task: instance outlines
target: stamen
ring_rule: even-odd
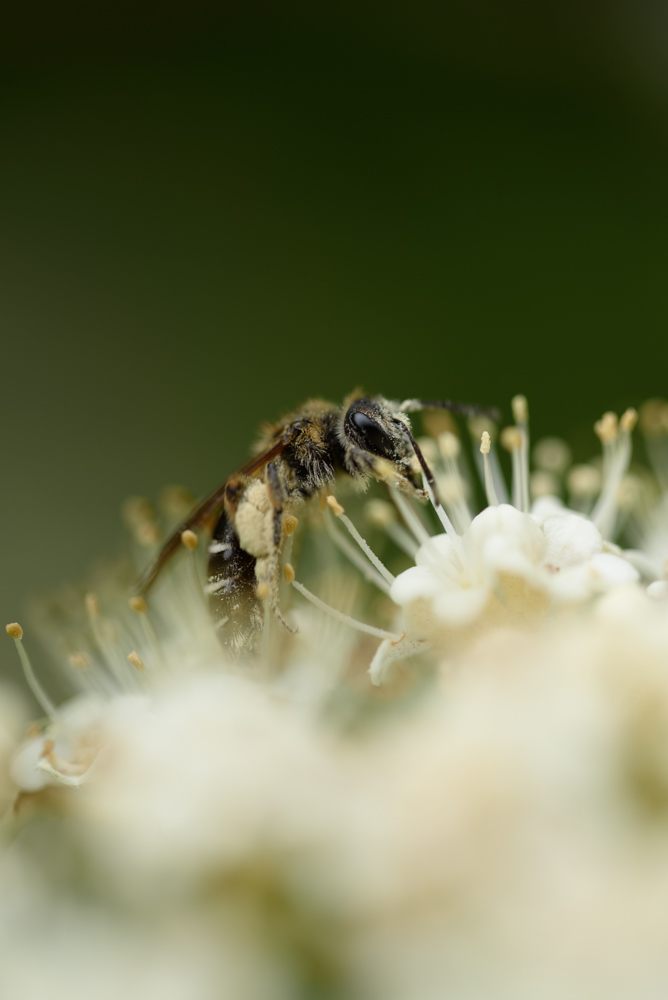
[[[463,568],[466,564],[466,558],[461,538],[456,531],[441,503],[436,490],[436,485],[433,474],[417,443],[408,429],[407,434],[422,469],[423,475],[423,481],[433,507],[454,547],[456,553]]]
[[[195,532],[189,529],[187,529],[181,533],[181,541],[185,548],[186,548],[190,551],[194,551],[198,548],[199,540]]]
[[[523,428],[516,426],[508,426],[501,431],[500,439],[502,446],[511,453],[513,474],[512,481],[512,502],[517,509],[527,513],[529,508],[528,493],[528,457],[527,436]]]
[[[76,671],[86,671],[91,665],[92,661],[88,653],[81,651],[70,653],[68,659],[70,664]]]
[[[396,513],[389,502],[375,499],[367,502],[366,507],[366,512],[369,522],[387,534],[390,538],[409,558],[414,559],[419,547],[406,529],[396,521]]]
[[[618,419],[615,413],[611,412],[606,412],[601,419],[595,422],[594,427],[595,432],[603,444],[611,444],[616,440],[618,432]]]
[[[601,488],[601,474],[599,470],[592,465],[580,464],[572,467],[569,471],[567,478],[567,487],[571,498],[590,500],[600,492]]]
[[[418,544],[421,545],[428,541],[432,537],[424,526],[408,500],[398,489],[390,487],[390,496],[403,518],[407,526],[412,532]]]
[[[128,662],[129,662],[140,672],[145,670],[145,665],[143,661],[137,652],[133,650],[127,657]]]
[[[286,514],[283,519],[282,529],[285,536],[290,537],[296,529],[299,523],[298,518],[290,514]]]
[[[85,605],[94,639],[103,660],[109,671],[119,684],[123,687],[125,680],[125,672],[121,670],[122,664],[117,663],[113,648],[110,648],[108,637],[105,633],[105,623],[101,617],[98,599],[94,593],[86,593],[85,598]]]
[[[532,449],[533,461],[537,469],[560,476],[569,468],[572,460],[571,450],[564,440],[554,437],[548,437],[540,439]]]
[[[591,515],[591,519],[606,539],[613,533],[617,516],[620,486],[630,463],[632,448],[631,431],[636,421],[635,411],[627,411],[619,423],[615,414],[607,412],[595,427],[596,431],[603,444],[604,450],[604,478],[603,489]]]
[[[559,492],[559,481],[555,475],[549,472],[543,470],[539,470],[531,474],[530,479],[530,487],[531,497],[534,499],[547,496],[558,496]]]
[[[516,424],[520,426],[524,429],[528,422],[528,403],[526,397],[520,394],[515,396],[511,401],[511,405],[514,419]]]
[[[489,506],[499,506],[499,501],[495,489],[489,458],[491,447],[491,441],[489,431],[483,431],[481,437],[480,452],[482,456],[484,475],[484,484]]]
[[[299,582],[294,580],[291,585],[305,598],[325,613],[351,627],[363,632],[382,639],[387,639],[393,641],[397,641],[400,637],[394,634],[359,621],[339,611],[320,599]]]
[[[161,645],[148,613],[148,605],[145,599],[140,596],[131,597],[129,603],[131,610],[140,615],[142,626],[146,639],[154,654],[156,661],[160,666],[164,666],[165,662]]]
[[[668,403],[660,399],[651,399],[642,404],[640,411],[640,425],[644,436],[646,450],[654,473],[663,491],[668,493]]]
[[[443,500],[447,500],[452,512],[452,518],[456,528],[460,534],[464,533],[472,523],[472,517],[466,499],[466,491],[465,482],[459,467],[458,460],[461,450],[459,439],[453,433],[445,432],[439,436],[437,443],[439,451],[443,461],[445,471],[444,484],[439,483]]]
[[[283,574],[285,582],[289,584],[293,583],[295,579],[295,571],[291,563],[286,563],[283,568]]]
[[[197,498],[191,491],[182,486],[167,486],[161,490],[159,498],[159,506],[172,523],[177,523],[185,519],[189,514],[195,505]]]
[[[522,433],[520,452],[520,471],[521,475],[520,482],[521,508],[523,512],[528,513],[530,508],[529,481],[529,415],[527,399],[522,395],[516,395],[511,402],[515,421]]]
[[[343,507],[332,494],[329,494],[326,499],[327,504],[336,516],[339,517],[345,512]]]
[[[329,495],[327,499],[328,504],[336,516],[345,526],[355,541],[362,550],[369,560],[390,587],[393,583],[395,578],[376,555],[348,517],[344,514],[344,509],[333,496]]]
[[[55,706],[40,684],[34,672],[28,655],[22,643],[23,633],[22,627],[17,623],[11,623],[6,626],[6,631],[14,640],[25,678],[28,685],[37,702],[51,720],[55,720],[58,714]]]
[[[484,468],[484,463],[477,446],[484,431],[489,432],[491,445],[488,460],[490,465],[492,481],[494,485],[494,491],[498,499],[498,503],[505,504],[509,503],[508,491],[500,466],[496,450],[493,446],[496,435],[496,428],[494,423],[484,418],[477,418],[469,422],[469,429],[474,445],[474,457],[481,482],[485,487]]]
[[[638,421],[638,412],[633,408],[628,408],[622,415],[619,423],[620,429],[622,433],[631,433],[634,429]]]

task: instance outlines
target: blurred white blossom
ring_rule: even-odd
[[[299,570],[318,606],[297,598],[288,613],[297,635],[272,630],[252,660],[230,663],[220,649],[187,558],[172,569],[148,607],[129,607],[113,574],[101,577],[93,596],[76,595],[44,613],[45,628],[79,693],[58,705],[44,692],[45,716],[18,747],[19,710],[0,714],[0,795],[9,801],[12,780],[19,794],[4,823],[0,862],[0,996],[11,999],[44,993],[54,1000],[117,997],[169,1000],[336,998],[367,1000],[470,1000],[663,998],[668,971],[668,934],[663,917],[668,886],[668,614],[661,521],[667,494],[660,476],[661,448],[653,442],[653,474],[630,470],[632,419],[602,421],[603,461],[575,474],[567,447],[553,438],[533,450],[540,480],[529,476],[527,407],[520,402],[509,438],[514,479],[507,489],[491,446],[480,469],[489,505],[474,515],[475,485],[449,430],[422,447],[434,471],[433,522],[404,498],[369,502],[367,521],[395,573],[377,598],[329,552],[330,570],[320,573],[321,557]],[[153,544],[152,519],[135,516],[135,534]],[[419,653],[411,665],[395,663],[409,652]]]

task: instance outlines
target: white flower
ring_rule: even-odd
[[[619,423],[610,413],[596,426],[606,449],[608,464],[604,488],[589,517],[565,507],[559,497],[540,496],[529,511],[527,406],[523,400],[517,407],[519,426],[507,429],[505,441],[513,456],[514,479],[512,493],[517,507],[498,501],[506,492],[496,465],[490,465],[490,437],[483,433],[484,481],[490,505],[471,520],[462,504],[463,488],[453,490],[453,463],[450,443],[448,453],[450,491],[443,510],[431,486],[429,492],[446,532],[423,541],[415,556],[415,566],[400,574],[391,585],[391,597],[404,612],[402,643],[385,639],[371,666],[372,681],[380,684],[387,676],[389,664],[414,650],[416,641],[438,645],[454,630],[493,626],[505,621],[529,621],[587,601],[613,587],[640,581],[635,559],[607,541],[602,533],[616,523],[618,488],[630,460],[630,435],[636,415],[630,410]],[[538,453],[554,475],[555,470],[565,471],[568,451],[552,442]]]

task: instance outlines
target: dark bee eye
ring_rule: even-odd
[[[391,439],[381,427],[364,413],[357,411],[351,415],[351,420],[355,427],[362,437],[364,447],[375,454],[383,456],[390,456],[394,450]]]

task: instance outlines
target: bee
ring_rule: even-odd
[[[256,454],[201,502],[167,540],[136,586],[135,593],[145,595],[166,563],[181,546],[183,532],[207,525],[213,527],[208,553],[206,590],[213,620],[225,646],[236,653],[252,646],[265,621],[265,606],[289,631],[278,604],[280,560],[284,539],[297,522],[292,512],[306,501],[331,487],[338,475],[344,475],[364,489],[372,478],[414,496],[424,497],[422,476],[436,497],[434,478],[412,433],[409,413],[437,407],[470,416],[481,414],[497,417],[496,411],[447,401],[407,400],[400,404],[378,396],[352,396],[340,406],[315,398],[265,429]]]

